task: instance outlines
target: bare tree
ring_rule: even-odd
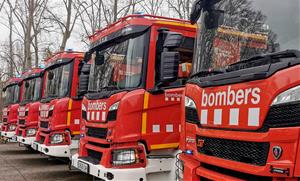
[[[144,11],[148,14],[155,15],[161,15],[162,13],[162,11],[164,0],[145,0],[141,2],[140,5],[143,11]]]
[[[133,4],[136,5],[137,3],[136,1],[132,0],[128,1],[114,0],[109,0],[102,3],[102,10],[105,22],[107,23],[105,24],[110,24],[117,21],[120,17],[124,17],[124,16],[128,15]]]
[[[21,0],[15,1],[11,0],[7,0],[7,2],[10,8],[13,13],[16,20],[17,20],[17,24],[14,25],[15,27],[16,34],[22,39],[24,45],[23,52],[24,50],[22,69],[25,70],[30,69],[32,66],[32,54],[31,47],[33,43],[33,39],[37,37],[40,32],[41,34],[41,22],[43,19],[43,17],[48,0]],[[35,63],[37,66],[38,62],[38,47],[35,41]],[[21,32],[18,30],[21,28]]]
[[[188,19],[190,14],[190,10],[193,2],[192,0],[167,0],[167,3],[170,11],[174,13],[175,15],[176,16],[181,19]]]
[[[60,51],[64,51],[66,47],[67,42],[69,39],[76,24],[77,19],[79,18],[82,11],[79,7],[84,6],[85,1],[77,1],[80,3],[77,3],[73,0],[63,0],[63,11],[66,11],[66,15],[64,17],[62,12],[58,12],[57,14],[53,12],[53,9],[49,9],[46,11],[50,14],[50,18],[49,19],[56,23],[58,26],[60,30],[61,36],[62,34],[62,39],[60,45]]]

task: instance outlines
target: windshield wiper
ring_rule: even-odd
[[[205,77],[213,75],[221,74],[225,73],[225,70],[220,70],[211,69],[207,70],[202,70],[192,75],[191,74],[191,78],[198,77]]]

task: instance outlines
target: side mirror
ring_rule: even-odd
[[[80,71],[79,82],[77,94],[78,96],[82,96],[87,93],[89,81],[89,76],[91,65],[86,63],[84,63]]]
[[[161,59],[161,74],[160,78],[162,83],[175,81],[178,77],[179,65],[180,56],[179,52],[162,52]]]
[[[105,58],[103,54],[99,54],[97,51],[95,59],[95,63],[96,65],[100,65],[104,64],[104,60]]]
[[[191,24],[193,24],[197,23],[197,22],[200,17],[202,12],[206,12],[205,11],[209,13],[208,17],[205,18],[205,24],[208,30],[209,29],[213,29],[219,27],[214,24],[217,22],[222,19],[217,18],[222,14],[217,15],[220,10],[215,10],[214,7],[215,9],[214,5],[220,2],[222,0],[196,0],[193,4],[190,16],[190,20]],[[211,22],[212,23],[212,21],[214,26],[210,26]],[[223,20],[224,18],[224,10],[223,12]],[[218,25],[222,24],[223,23],[219,23]]]
[[[90,59],[92,54],[88,51],[89,52],[85,52],[83,60],[84,62],[88,62]]]
[[[25,87],[28,88],[29,86],[29,84],[26,80],[25,82]]]
[[[48,72],[48,80],[52,80],[54,77],[54,73],[52,72]]]
[[[190,20],[191,24],[193,24],[197,23],[197,22],[200,17],[202,9],[202,6],[203,0],[195,0],[197,1],[193,1],[195,2],[193,3],[191,12],[190,16]]]
[[[208,12],[209,13],[205,15],[204,20],[205,25],[207,29],[215,29],[219,27],[219,26],[223,24],[224,20],[224,11],[222,10],[212,10]]]
[[[163,47],[166,48],[170,49],[171,48],[176,48],[180,47],[181,44],[183,39],[183,35],[181,33],[173,32],[168,32],[167,36],[164,43]]]

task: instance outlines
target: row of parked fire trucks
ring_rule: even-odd
[[[298,180],[300,176],[300,131],[299,127],[300,111],[300,80],[299,76],[300,66],[300,51],[287,51],[264,55],[237,62],[241,57],[241,52],[246,48],[264,51],[267,49],[267,36],[261,33],[245,33],[226,26],[212,27],[204,23],[201,24],[201,33],[188,21],[178,19],[146,15],[129,15],[90,36],[91,46],[87,53],[68,51],[58,53],[46,60],[44,69],[35,68],[26,72],[19,78],[11,78],[3,89],[5,97],[2,119],[1,136],[53,157],[61,157],[70,158],[72,166],[84,172],[104,180],[242,180]],[[202,42],[213,29],[217,32],[211,41],[215,49],[210,56],[202,56],[207,50]],[[204,62],[216,68],[229,65],[225,71],[213,69],[197,69],[198,65],[206,67]],[[210,8],[200,10],[213,14]]]

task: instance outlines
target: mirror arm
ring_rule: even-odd
[[[156,85],[154,89],[149,89],[148,92],[153,95],[158,95],[166,93],[165,92],[165,90],[164,89],[160,89],[162,88],[158,86],[160,84],[162,83],[159,83],[157,86]]]

